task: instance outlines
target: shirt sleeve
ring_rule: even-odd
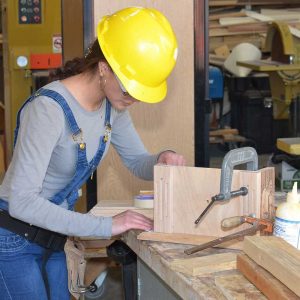
[[[40,196],[42,189],[44,179],[53,150],[58,142],[65,124],[65,118],[61,107],[51,99],[41,96],[26,105],[21,114],[21,122],[12,161],[8,171],[11,181],[9,192],[9,213],[14,217],[21,220],[40,227],[67,235],[78,236],[86,236],[111,237],[112,218],[108,217],[96,217],[89,214],[83,214],[67,210],[63,207],[59,206]]]
[[[147,151],[132,122],[129,112],[126,109],[125,111],[119,112],[113,124],[112,129],[112,133],[111,142],[120,156],[123,162],[130,171],[136,176],[142,179],[147,180],[153,180],[153,174],[154,166],[157,162],[158,154],[152,155]]]

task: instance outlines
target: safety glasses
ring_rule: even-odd
[[[121,90],[122,90],[123,95],[129,95],[129,94],[126,89],[123,85],[122,83],[115,73],[114,72],[115,77],[117,80]]]

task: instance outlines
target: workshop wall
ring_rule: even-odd
[[[143,6],[156,8],[166,15],[173,27],[178,40],[179,52],[177,63],[175,68],[168,81],[168,94],[165,100],[161,103],[153,105],[144,103],[139,103],[130,108],[131,115],[136,128],[147,148],[150,152],[155,153],[165,149],[172,149],[184,155],[187,159],[189,165],[193,165],[194,161],[194,72],[193,9],[193,0],[188,0],[184,1],[178,0],[173,0],[170,7],[170,3],[163,0],[156,1],[144,0],[125,0],[121,1],[115,0],[104,0],[102,1],[94,1],[94,18],[95,28],[101,17],[128,6]],[[136,178],[123,166],[118,156],[114,150],[110,149],[109,153],[104,162],[99,169],[97,174],[98,196],[98,201],[103,199],[116,200],[124,200],[133,199],[134,195],[138,194],[140,190],[153,189],[153,182],[147,182]]]

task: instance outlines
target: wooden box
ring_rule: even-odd
[[[245,196],[241,196],[225,201],[220,201],[215,203],[203,218],[197,226],[194,222],[206,207],[213,196],[220,193],[220,184],[221,170],[210,168],[185,167],[162,165],[156,165],[154,173],[154,231],[166,233],[179,233],[203,235],[208,236],[224,236],[251,226],[252,225],[246,224],[227,230],[222,229],[221,222],[224,218],[253,214],[258,218],[272,218],[273,214],[274,190],[275,179],[273,168],[265,168],[257,171],[235,170],[234,169],[231,190],[237,190],[241,187],[247,187],[249,193]]]

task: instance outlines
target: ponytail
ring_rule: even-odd
[[[98,40],[95,40],[93,44],[88,48],[88,52],[85,56],[80,58],[78,57],[68,61],[60,68],[55,69],[50,72],[49,77],[49,82],[57,80],[62,80],[75,75],[83,73],[91,73],[95,72],[98,66],[99,61],[106,61],[106,60],[100,47]]]

